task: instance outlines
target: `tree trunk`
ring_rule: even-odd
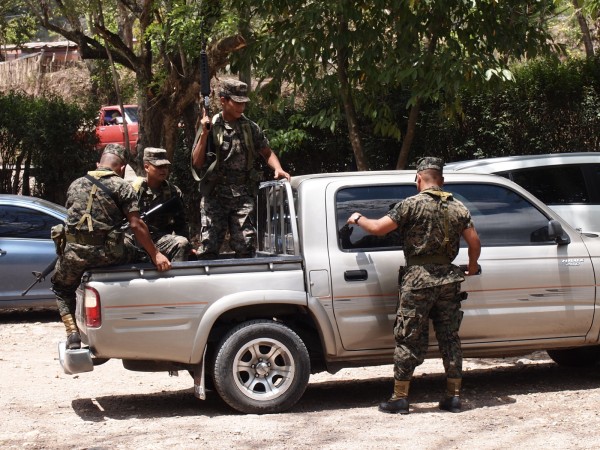
[[[416,128],[418,116],[420,112],[421,102],[419,98],[416,103],[410,109],[408,120],[407,129],[404,137],[399,155],[396,166],[396,170],[402,170],[406,168],[408,157],[413,140],[416,133]]]
[[[573,5],[575,9],[575,13],[581,30],[583,43],[584,43],[587,58],[594,58],[594,53],[593,43],[587,21],[583,14],[581,10],[582,7],[581,0],[572,0]]]
[[[344,113],[347,123],[350,143],[352,147],[358,171],[363,171],[369,170],[368,164],[364,155],[361,138],[358,128],[358,121],[352,95],[351,88],[348,78],[348,49],[346,45],[337,49],[337,60],[338,64],[337,73],[340,84],[340,92],[344,109]],[[348,28],[347,21],[340,19],[338,31],[340,35],[348,32]]]

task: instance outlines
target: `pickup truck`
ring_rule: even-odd
[[[123,115],[119,105],[111,105],[101,107],[96,127],[96,133],[98,137],[98,141],[97,150],[102,151],[109,143],[115,143],[125,145],[125,136],[123,119]],[[123,105],[125,112],[125,120],[127,127],[130,151],[134,154],[136,150],[136,145],[138,138],[138,109],[137,105]]]
[[[275,413],[291,408],[303,395],[311,373],[326,371],[333,373],[345,367],[391,364],[394,345],[392,329],[396,317],[398,268],[404,263],[402,244],[395,232],[383,237],[366,236],[359,227],[345,227],[346,218],[355,210],[373,218],[381,217],[398,201],[416,193],[414,170],[306,175],[262,184],[257,202],[258,255],[254,258],[179,262],[167,273],[159,273],[149,263],[92,270],[83,276],[77,299],[77,320],[85,347],[79,350],[65,350],[64,342],[59,344],[59,359],[66,373],[86,372],[110,358],[121,359],[125,368],[136,371],[188,371],[193,377],[196,396],[202,399],[213,389],[233,408],[244,413]],[[444,186],[470,209],[482,242],[481,275],[468,277],[462,286],[469,296],[463,303],[464,317],[460,330],[465,357],[492,357],[515,356],[545,349],[558,364],[585,366],[600,362],[600,319],[597,293],[600,264],[600,236],[577,232],[547,206],[512,181],[495,175],[448,173]],[[467,264],[467,248],[461,248],[455,264]],[[435,335],[430,335],[430,357],[438,357]]]

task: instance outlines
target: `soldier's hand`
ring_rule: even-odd
[[[201,125],[203,132],[206,132],[210,130],[210,118],[206,113],[206,111],[203,107],[203,116],[200,123],[201,123]]]
[[[274,173],[274,179],[278,179],[285,178],[289,181],[290,181],[290,175],[286,172],[282,170],[275,170]]]
[[[171,263],[168,258],[164,255],[162,253],[158,252],[156,255],[155,260],[153,261],[156,267],[159,272],[166,271],[171,269]]]

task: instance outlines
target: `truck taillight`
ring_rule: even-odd
[[[101,316],[101,312],[100,297],[98,291],[91,287],[85,287],[84,301],[85,313],[85,319],[87,327],[100,327],[102,321]]]

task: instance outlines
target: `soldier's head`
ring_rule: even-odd
[[[442,186],[444,181],[443,172],[444,161],[440,158],[436,157],[423,157],[417,161],[417,174],[415,180],[419,191],[432,186]]]
[[[147,147],[144,150],[143,158],[144,168],[146,172],[148,180],[148,183],[152,188],[158,185],[168,177],[171,164],[167,157],[167,150],[160,148]]]
[[[107,167],[113,170],[121,176],[124,176],[125,169],[130,160],[130,155],[128,150],[123,145],[112,143],[107,145],[103,151],[99,164],[99,166]]]
[[[248,89],[247,84],[237,80],[231,79],[227,79],[222,82],[219,95],[223,111],[223,118],[227,121],[237,120],[243,113],[245,111],[246,103],[250,101],[247,95],[248,93]]]

